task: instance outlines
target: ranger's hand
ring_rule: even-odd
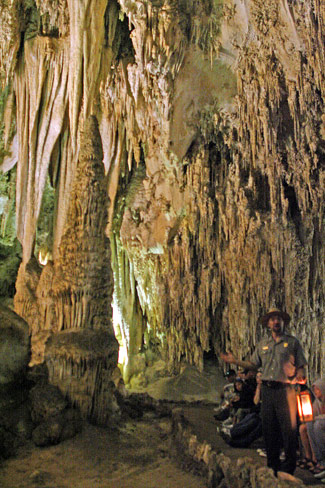
[[[236,359],[231,352],[225,352],[227,353],[222,353],[220,354],[220,358],[225,362],[230,364],[234,364],[236,363]]]
[[[305,384],[307,383],[307,379],[305,375],[304,371],[302,371],[298,369],[296,374],[295,379],[296,383],[301,384]]]

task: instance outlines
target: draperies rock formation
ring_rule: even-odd
[[[93,195],[80,190],[80,213],[68,214],[68,202],[84,178],[77,170],[82,126],[91,113],[97,116],[103,149],[103,158],[109,199],[100,200],[108,213],[107,234],[111,240],[114,281],[114,318],[120,331],[120,339],[129,354],[126,370],[128,378],[147,360],[146,352],[159,342],[171,369],[177,370],[182,359],[203,368],[205,352],[231,348],[238,356],[247,357],[263,333],[257,319],[268,307],[284,307],[292,317],[291,331],[300,338],[307,356],[311,377],[325,373],[324,300],[324,89],[325,57],[324,30],[325,5],[318,0],[293,1],[289,0],[144,0],[22,1],[0,2],[2,22],[6,22],[0,56],[2,75],[17,109],[2,111],[3,137],[16,122],[18,144],[9,136],[2,142],[12,161],[17,161],[17,234],[23,246],[23,261],[17,281],[16,311],[27,319],[40,360],[43,352],[36,334],[51,335],[49,352],[55,371],[74,370],[75,363],[68,366],[69,353],[64,356],[59,338],[82,332],[83,328],[96,332],[98,322],[88,320],[88,295],[82,283],[83,296],[74,290],[76,273],[63,271],[70,261],[81,269],[78,259],[89,256],[85,270],[94,262],[99,270],[88,291],[101,289],[103,276],[109,275],[109,261],[95,256],[90,246],[78,254],[78,241],[66,227],[74,228]],[[47,174],[57,194],[53,234],[53,264],[46,266],[41,274],[32,264],[37,221]],[[98,303],[102,324],[104,296]],[[1,165],[7,168],[8,155]],[[53,280],[53,288],[44,283]]]

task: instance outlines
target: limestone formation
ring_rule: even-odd
[[[37,287],[42,270],[38,262],[35,257],[32,257],[28,263],[21,263],[18,272],[16,284],[16,293],[14,299],[14,305],[16,313],[20,315],[24,319],[25,319],[29,326],[29,331],[32,335],[34,327],[38,328],[37,320],[38,316],[38,306],[36,296]]]
[[[308,359],[310,379],[324,373],[325,356],[324,317],[324,79],[325,74],[324,5],[318,0],[293,1],[289,0],[186,0],[84,0],[20,2],[0,2],[2,21],[0,60],[2,86],[7,90],[1,106],[1,168],[10,168],[17,160],[17,234],[23,246],[23,261],[17,280],[16,309],[29,323],[36,361],[42,361],[45,339],[52,334],[84,329],[109,330],[112,284],[104,232],[110,238],[114,279],[114,318],[120,341],[127,353],[123,369],[127,380],[144,363],[136,358],[158,344],[172,371],[178,369],[183,359],[202,368],[206,352],[230,348],[241,358],[249,355],[264,332],[257,320],[268,307],[284,307],[292,317],[291,332],[300,337]],[[39,276],[33,255],[44,188],[49,174],[55,193],[55,213],[53,221],[53,263]],[[102,145],[93,143],[94,169],[82,153],[83,127],[91,114],[97,117]],[[94,194],[85,181],[94,182]],[[94,219],[93,235],[87,231]]]
[[[50,337],[46,346],[45,356],[49,371],[49,378],[51,383],[58,386],[61,392],[68,397],[73,406],[78,406],[83,418],[87,418],[100,425],[107,425],[111,422],[117,420],[119,416],[119,409],[114,396],[115,386],[112,380],[112,373],[117,363],[117,348],[115,342],[106,330],[76,329],[71,329],[57,333]]]
[[[49,297],[47,303],[43,302],[41,294],[38,301],[43,304],[43,313],[40,318],[43,331],[50,330],[52,334],[46,345],[45,354],[51,383],[57,385],[73,404],[79,407],[83,416],[103,425],[107,424],[111,416],[118,411],[111,385],[111,375],[117,363],[117,344],[111,322],[111,312],[112,280],[110,266],[108,240],[105,234],[107,222],[107,196],[102,159],[101,139],[99,134],[97,120],[93,117],[85,122],[78,163],[67,214],[67,221],[53,270],[44,268],[42,276],[45,272],[49,278],[39,282],[39,293],[44,295],[44,291]],[[51,320],[47,328],[45,317],[50,314]]]

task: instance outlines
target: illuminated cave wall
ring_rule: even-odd
[[[17,235],[22,244],[24,270],[34,253],[36,229],[48,176],[55,191],[52,250],[54,267],[57,262],[78,161],[82,126],[93,114],[98,120],[102,146],[108,212],[106,232],[111,242],[111,261],[114,277],[114,309],[119,339],[130,353],[127,377],[137,370],[139,354],[158,338],[170,368],[177,370],[182,358],[203,368],[204,352],[230,348],[242,358],[249,354],[262,333],[257,318],[272,305],[285,308],[292,317],[291,331],[301,339],[308,358],[311,377],[324,372],[325,347],[324,326],[324,81],[324,4],[318,0],[186,0],[108,0],[24,1],[0,2],[2,20],[0,62],[3,89],[8,90],[7,102],[1,110],[3,169],[17,162]],[[17,289],[29,281],[29,310],[37,310],[40,271],[19,275]],[[53,330],[54,335],[58,317],[54,311]],[[17,127],[15,138],[9,130],[12,126]]]

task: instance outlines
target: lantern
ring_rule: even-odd
[[[297,391],[297,403],[299,418],[302,423],[308,422],[313,420],[313,411],[310,393],[306,390],[304,391]]]

